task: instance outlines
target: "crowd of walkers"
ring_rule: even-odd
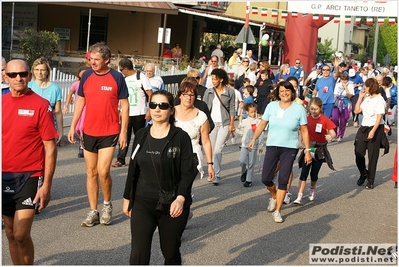
[[[93,228],[96,224],[111,225],[113,216],[111,167],[118,168],[128,165],[123,201],[123,212],[131,219],[131,245],[130,264],[149,264],[152,238],[157,227],[160,236],[161,248],[166,264],[181,265],[181,238],[187,223],[193,215],[190,207],[193,201],[192,185],[195,178],[206,176],[211,186],[223,186],[223,150],[231,137],[233,145],[241,146],[238,161],[242,170],[237,175],[245,188],[251,187],[254,179],[254,168],[258,156],[264,152],[261,180],[270,196],[267,208],[276,223],[283,223],[283,205],[291,203],[291,184],[293,180],[293,166],[298,154],[298,164],[301,169],[297,196],[293,203],[299,205],[303,204],[307,178],[310,173],[309,201],[315,201],[318,175],[324,162],[334,171],[333,160],[328,150],[328,143],[348,141],[345,132],[350,123],[358,129],[354,143],[355,162],[359,172],[358,185],[370,190],[377,184],[376,171],[380,147],[384,148],[384,154],[389,152],[388,137],[394,124],[397,110],[397,93],[396,78],[387,67],[380,74],[372,61],[359,69],[336,58],[332,64],[316,63],[310,74],[306,74],[299,57],[292,66],[284,62],[275,74],[267,61],[257,61],[249,49],[244,56],[241,49],[233,52],[232,57],[226,61],[233,71],[229,73],[223,68],[225,60],[215,48],[204,71],[191,69],[180,85],[176,96],[165,90],[162,78],[154,75],[155,64],[147,63],[145,72],[137,71],[129,59],[121,59],[117,70],[109,67],[111,51],[103,42],[91,46],[85,57],[85,66],[79,69],[64,108],[61,107],[61,89],[49,80],[50,66],[46,59],[38,58],[30,68],[24,60],[3,61],[2,83],[3,103],[3,140],[15,139],[13,132],[21,133],[17,148],[11,146],[14,142],[3,142],[3,158],[2,181],[9,189],[3,189],[3,216],[13,264],[33,264],[33,242],[30,235],[34,214],[45,208],[50,200],[51,181],[56,166],[57,146],[63,145],[63,115],[69,112],[69,104],[76,103],[67,140],[76,144],[76,133],[79,141],[79,157],[85,159],[87,178],[87,195],[90,209],[80,226]],[[102,210],[98,209],[100,188],[103,195]],[[5,158],[19,159],[20,164],[5,162]],[[117,146],[118,150],[116,162],[112,163]],[[133,144],[129,153],[129,143],[133,137]],[[241,142],[236,144],[237,136],[241,136]],[[366,150],[368,155],[368,165],[366,165]]]

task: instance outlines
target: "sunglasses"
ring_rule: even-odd
[[[169,103],[164,102],[158,103],[154,102],[150,102],[149,104],[149,108],[152,109],[156,109],[157,105],[161,110],[166,110],[170,108],[171,107]]]
[[[194,77],[191,78],[195,78],[196,80],[200,80],[200,77],[198,76]]]
[[[330,69],[322,69],[322,71],[330,71]]]
[[[245,62],[250,62],[248,61],[242,61]]]
[[[25,72],[14,72],[6,73],[7,76],[11,78],[15,78],[19,75],[22,78],[26,77],[30,74],[29,73],[28,71],[23,71]]]

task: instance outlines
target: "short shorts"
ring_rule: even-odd
[[[119,136],[119,134],[108,136],[92,136],[88,135],[83,132],[82,139],[83,146],[85,150],[90,151],[88,152],[98,153],[98,150],[101,149],[111,147],[115,147],[117,144]]]
[[[35,209],[35,205],[33,201],[36,195],[39,185],[39,177],[30,177],[22,188],[18,193],[14,195],[2,194],[2,214],[10,217],[14,217],[15,211],[25,209]]]

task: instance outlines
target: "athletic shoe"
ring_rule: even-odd
[[[214,185],[218,185],[220,180],[220,177],[216,176],[215,176],[212,182]]]
[[[337,142],[341,142],[342,140],[342,138],[340,136],[338,139],[337,137]]]
[[[271,212],[275,210],[276,208],[276,199],[271,198],[269,199],[269,203],[267,209],[267,210]]]
[[[100,223],[99,220],[99,215],[98,211],[90,211],[87,215],[86,219],[81,223],[82,228],[83,227],[91,227],[95,225]]]
[[[250,182],[244,181],[246,182],[242,185],[245,187],[251,187],[252,186],[252,182]]]
[[[78,158],[79,156],[79,158],[83,158],[84,157],[84,153],[82,148],[79,148]]]
[[[367,183],[366,187],[364,188],[370,190],[374,189],[374,185],[373,184]]]
[[[102,215],[100,221],[101,224],[104,225],[109,225],[111,223],[112,217],[112,213],[113,209],[112,204],[104,204],[102,210]]]
[[[356,129],[357,128],[359,127],[358,122],[354,122],[353,125]]]
[[[310,192],[308,197],[310,201],[313,201],[315,197],[316,193],[315,195],[315,188],[310,187]]]
[[[282,217],[281,216],[280,212],[276,211],[275,212],[274,211],[272,215],[273,217],[275,222],[278,223],[282,223],[283,221]]]
[[[241,182],[245,182],[246,181],[247,171],[247,170],[241,175],[240,180],[241,178]]]
[[[288,204],[290,204],[291,201],[290,198],[292,194],[288,192],[287,192],[285,196],[284,201],[283,203]]]
[[[209,176],[207,179],[208,182],[212,182],[213,181]]]
[[[122,163],[117,160],[116,160],[114,164],[110,165],[113,167],[120,167],[125,166],[125,163]]]
[[[236,144],[236,137],[232,137],[231,139],[231,143],[234,144]]]
[[[297,199],[292,203],[300,205],[303,203],[301,203],[302,199],[301,197],[297,197]]]

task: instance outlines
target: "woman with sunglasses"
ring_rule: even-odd
[[[205,92],[203,101],[207,104],[209,109],[211,112],[211,116],[215,126],[210,135],[211,142],[212,146],[215,177],[213,180],[208,178],[208,181],[213,183],[215,185],[219,185],[221,173],[222,151],[225,140],[227,140],[229,134],[235,131],[234,121],[235,117],[235,90],[226,86],[229,79],[227,73],[222,69],[214,69],[211,74],[212,78],[213,88],[208,88]]]
[[[212,78],[211,74],[214,69],[217,69],[221,67],[218,64],[219,60],[218,56],[214,55],[213,55],[209,61],[208,64],[207,68],[203,71],[201,75],[200,84],[205,86],[207,88],[212,88],[213,86],[212,82]]]
[[[35,93],[48,100],[53,111],[54,117],[54,123],[57,130],[59,136],[57,140],[57,146],[61,145],[63,134],[63,117],[61,104],[62,96],[62,92],[60,88],[57,84],[50,82],[50,72],[51,68],[47,59],[42,57],[37,59],[34,61],[31,69],[32,73],[32,81],[30,81],[28,85]]]
[[[130,162],[124,193],[123,212],[131,218],[131,235],[132,239],[130,261],[130,265],[150,265],[151,244],[154,232],[158,228],[162,252],[165,265],[181,265],[182,261],[180,251],[181,237],[186,226],[192,200],[191,195],[191,190],[194,179],[193,151],[190,136],[180,128],[174,125],[175,119],[174,114],[173,95],[166,91],[157,91],[151,95],[149,104],[150,112],[153,124],[148,127],[140,129],[134,138],[133,151]]]
[[[209,179],[213,180],[214,174],[212,158],[212,148],[209,136],[209,122],[205,113],[194,106],[194,102],[197,97],[197,90],[196,86],[189,82],[182,82],[178,91],[177,96],[180,100],[180,104],[175,107],[175,116],[176,120],[175,125],[181,128],[188,133],[191,139],[194,155],[194,162],[196,171],[194,176],[195,178],[198,172],[199,172],[202,178],[204,174],[202,167],[203,159],[201,144],[205,153],[208,167],[208,175]]]

